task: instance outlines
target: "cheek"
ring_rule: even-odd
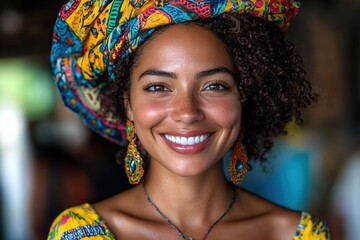
[[[134,118],[134,122],[136,123],[138,132],[147,129],[151,128],[163,120],[166,115],[166,107],[161,103],[154,101],[143,101],[139,100],[134,102],[133,106]]]
[[[211,104],[210,105],[208,112],[208,114],[211,114],[213,119],[214,119],[220,124],[225,127],[233,128],[235,127],[236,128],[240,126],[241,120],[241,104],[239,100],[234,101],[234,99],[226,99],[226,100],[219,102]]]

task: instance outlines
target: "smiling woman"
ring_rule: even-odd
[[[125,161],[125,169],[131,184],[139,184],[127,191],[97,203],[83,205],[66,210],[56,219],[49,233],[49,239],[220,239],[331,239],[326,226],[308,213],[295,211],[278,206],[236,187],[243,179],[247,171],[248,159],[264,161],[275,137],[285,133],[285,125],[294,118],[296,122],[301,123],[301,108],[305,108],[317,98],[305,76],[300,56],[295,53],[292,44],[285,42],[282,30],[288,27],[290,19],[297,14],[299,3],[294,1],[123,1],[86,3],[79,1],[64,6],[55,27],[52,59],[57,82],[66,104],[83,118],[93,129],[109,139],[125,146],[119,157]],[[222,169],[222,160],[227,151],[232,151],[229,171],[232,183],[227,182]],[[86,26],[77,26],[77,17],[82,17]]]
[[[155,170],[158,163],[175,174],[172,178],[178,176],[195,176],[205,172],[221,159],[234,143],[240,130],[241,107],[239,93],[234,75],[233,64],[224,44],[211,32],[196,25],[186,25],[178,24],[170,27],[144,46],[139,57],[132,70],[131,78],[130,97],[127,105],[127,118],[134,122],[137,135],[147,152],[151,157],[151,169]],[[202,42],[195,50],[193,42]],[[190,139],[194,139],[192,144],[188,144]],[[158,177],[163,174],[153,174]],[[198,143],[194,144],[197,137]]]

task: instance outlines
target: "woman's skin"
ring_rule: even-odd
[[[126,103],[128,118],[134,122],[138,137],[151,157],[149,169],[146,174],[146,189],[152,200],[169,219],[179,227],[186,236],[201,240],[212,223],[226,210],[232,195],[232,187],[225,179],[222,167],[222,158],[236,141],[241,125],[241,111],[241,97],[238,91],[234,72],[234,65],[225,45],[211,32],[202,27],[192,24],[184,24],[171,26],[144,44],[140,56],[133,68],[131,79],[130,98]],[[293,239],[301,214],[277,206],[238,188],[236,201],[228,214],[211,231],[206,239]],[[118,239],[180,239],[176,230],[167,223],[162,218],[146,200],[140,184],[131,189],[93,206]],[[181,144],[172,142],[176,137],[183,138]],[[191,145],[184,145],[188,140]]]

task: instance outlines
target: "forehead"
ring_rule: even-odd
[[[204,27],[194,24],[180,24],[167,27],[165,30],[162,30],[144,44],[139,55],[138,62],[135,66],[162,67],[165,65],[179,65],[179,63],[207,67],[212,67],[221,65],[232,68],[233,62],[225,44],[212,32]]]

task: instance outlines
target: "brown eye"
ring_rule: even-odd
[[[165,86],[160,84],[152,84],[152,85],[145,87],[144,90],[151,92],[165,92],[170,90]]]
[[[209,91],[221,91],[228,90],[229,88],[226,84],[220,83],[210,83],[212,84],[208,84],[205,88],[204,90]]]

